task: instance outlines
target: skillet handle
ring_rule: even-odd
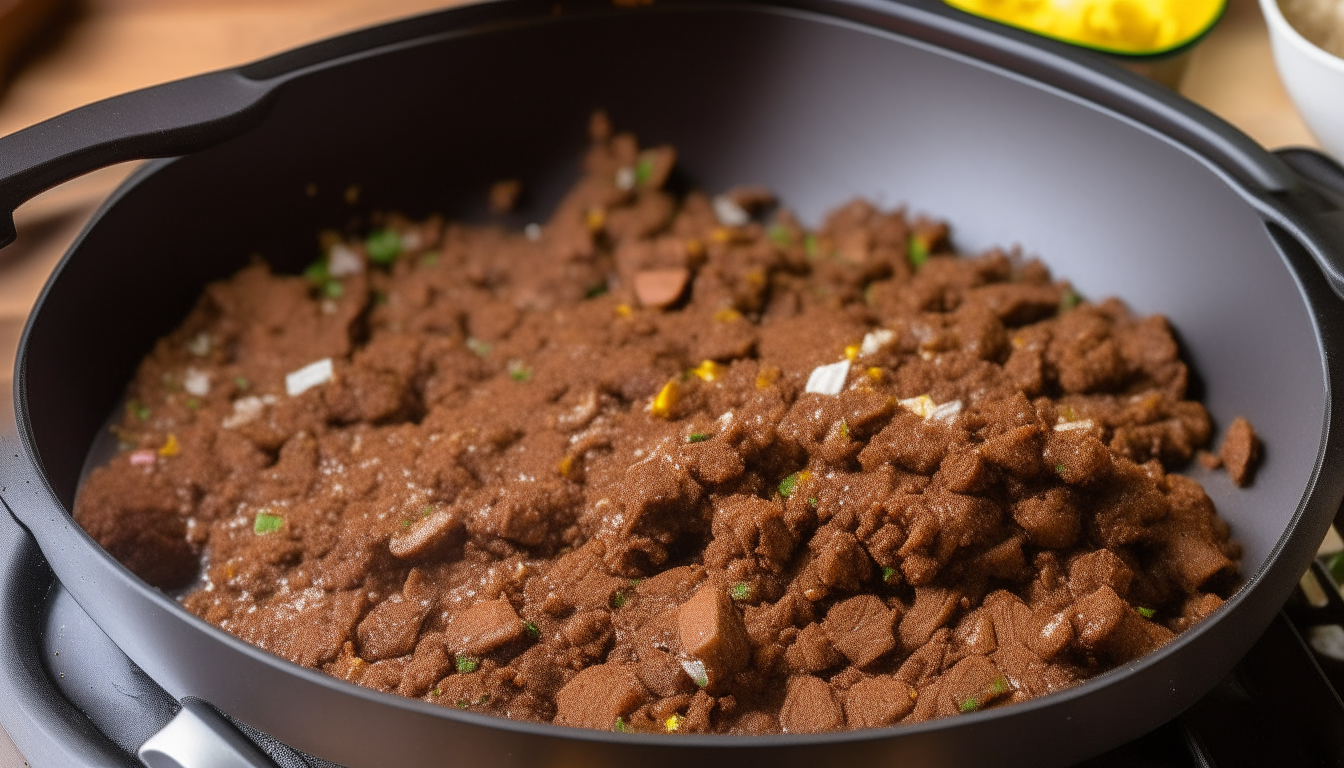
[[[1277,223],[1290,231],[1308,252],[1320,268],[1336,294],[1344,299],[1344,167],[1328,156],[1316,150],[1301,148],[1288,148],[1273,151],[1320,198],[1314,201],[1299,199],[1283,206],[1272,206],[1276,215],[1270,216]]]
[[[271,83],[246,78],[235,70],[223,70],[138,90],[90,104],[0,138],[0,249],[16,239],[12,213],[18,206],[44,190],[96,169],[124,161],[177,155],[205,148],[243,133],[261,120]]]
[[[182,708],[172,720],[143,744],[137,755],[148,768],[277,768],[275,763],[212,708],[201,700],[189,698],[182,701]]]

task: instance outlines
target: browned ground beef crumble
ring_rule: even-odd
[[[1158,647],[1214,610],[1235,582],[1239,550],[1200,484],[1166,470],[1187,462],[1212,436],[1205,407],[1186,398],[1187,373],[1164,317],[1133,318],[1118,300],[1085,303],[1038,262],[998,252],[955,258],[943,224],[851,201],[810,232],[759,189],[741,188],[719,198],[663,190],[675,157],[671,147],[644,149],[596,116],[584,174],[545,225],[522,231],[384,216],[368,239],[327,239],[327,257],[302,277],[274,275],[260,262],[209,288],[192,314],[142,362],[118,429],[126,448],[85,482],[76,518],[114,556],[152,584],[184,592],[189,611],[270,652],[369,688],[506,717],[602,729],[688,733],[812,732],[913,722],[1027,699],[1064,688]],[[1231,435],[1222,457],[1246,479],[1259,446],[1248,424]],[[497,207],[511,205],[519,190],[496,188]]]

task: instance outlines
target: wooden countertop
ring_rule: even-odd
[[[71,22],[15,73],[7,89],[0,93],[0,135],[5,135],[78,106],[136,88],[253,60],[300,44],[386,20],[458,4],[451,0],[82,0]],[[1255,0],[1231,0],[1226,17],[1194,51],[1180,92],[1270,148],[1291,145],[1317,146],[1290,103],[1274,69],[1266,29]],[[131,171],[132,163],[93,173],[44,193],[16,212],[19,241],[0,252],[0,382],[8,383],[20,328],[50,270],[99,203]],[[0,731],[0,765],[26,765]]]

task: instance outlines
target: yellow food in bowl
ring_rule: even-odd
[[[1145,56],[1166,53],[1195,41],[1219,19],[1226,5],[1226,0],[944,0],[950,5],[970,13],[1066,42],[1116,54]]]

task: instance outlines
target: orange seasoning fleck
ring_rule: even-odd
[[[680,394],[678,385],[675,379],[667,382],[653,400],[650,407],[652,415],[659,418],[671,418]]]
[[[180,450],[180,446],[175,434],[170,433],[165,442],[158,450],[158,454],[163,457],[171,457],[177,455]]]

